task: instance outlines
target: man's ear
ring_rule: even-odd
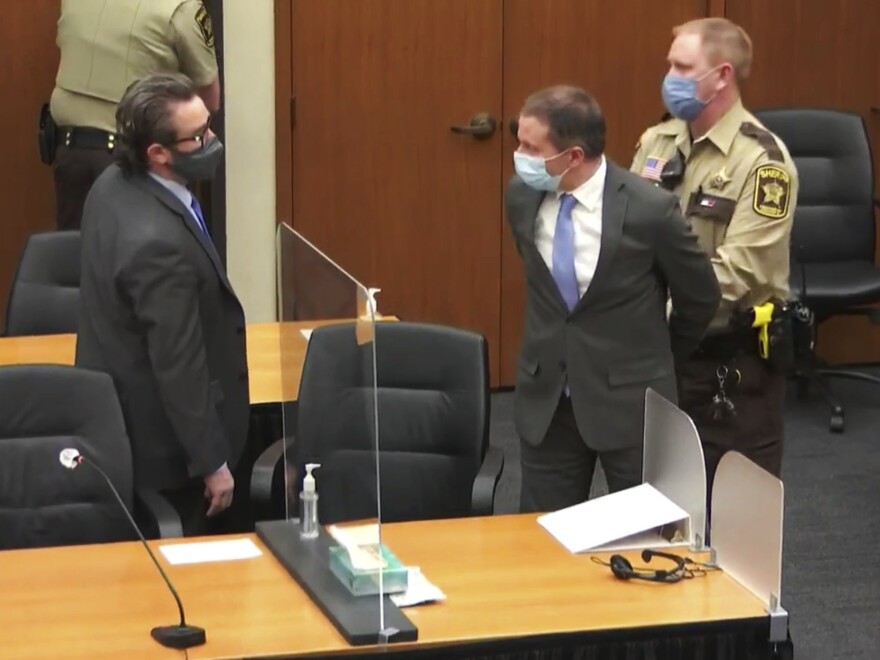
[[[732,65],[728,63],[723,63],[720,68],[720,76],[721,80],[727,84],[736,83],[736,76],[735,71]]]
[[[169,164],[171,157],[169,150],[165,147],[157,143],[153,143],[146,149],[147,160],[152,163],[163,165]]]

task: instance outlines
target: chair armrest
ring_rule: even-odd
[[[285,445],[288,439],[283,438],[276,441],[264,450],[255,462],[252,469],[250,487],[250,499],[251,505],[254,509],[255,517],[258,521],[262,517],[256,516],[257,511],[266,511],[271,509],[273,486],[277,470],[284,467],[282,463],[285,455]]]
[[[135,497],[140,509],[148,518],[159,538],[178,538],[183,537],[182,524],[179,515],[167,499],[157,492],[148,490],[136,490]]]
[[[492,515],[494,511],[494,501],[496,489],[504,467],[504,456],[501,449],[489,446],[479,471],[474,481],[472,493],[472,513],[477,516]]]

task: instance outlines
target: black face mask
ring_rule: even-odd
[[[212,179],[224,152],[224,145],[215,135],[199,149],[191,152],[184,152],[173,150],[174,157],[169,165],[170,169],[188,182]]]

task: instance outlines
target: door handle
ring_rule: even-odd
[[[470,135],[477,139],[487,139],[492,136],[496,128],[497,124],[496,120],[487,112],[482,112],[475,115],[471,118],[468,126],[450,126],[451,131],[458,134],[463,134]]]

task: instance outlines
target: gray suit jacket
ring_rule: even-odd
[[[232,469],[245,444],[249,417],[249,405],[244,314],[214,247],[197,226],[188,209],[171,192],[147,176],[126,177],[114,164],[97,179],[85,203],[82,225],[81,283],[76,365],[110,373],[118,391],[132,445],[136,484],[153,489],[176,488],[216,470],[226,461]]]
[[[551,273],[534,243],[535,220],[545,193],[535,191],[514,175],[506,194],[507,216],[518,252],[523,259],[527,291],[524,338],[518,365],[515,401],[515,423],[519,436],[532,445],[542,443],[567,381],[579,432],[591,448],[601,451],[634,448],[642,444],[645,391],[649,386],[671,401],[677,401],[672,353],[687,354],[695,348],[719,305],[720,292],[711,264],[684,221],[676,197],[608,161],[603,200],[602,229],[599,259],[592,283],[570,314]],[[667,292],[671,297],[674,312],[667,323],[666,310]]]

